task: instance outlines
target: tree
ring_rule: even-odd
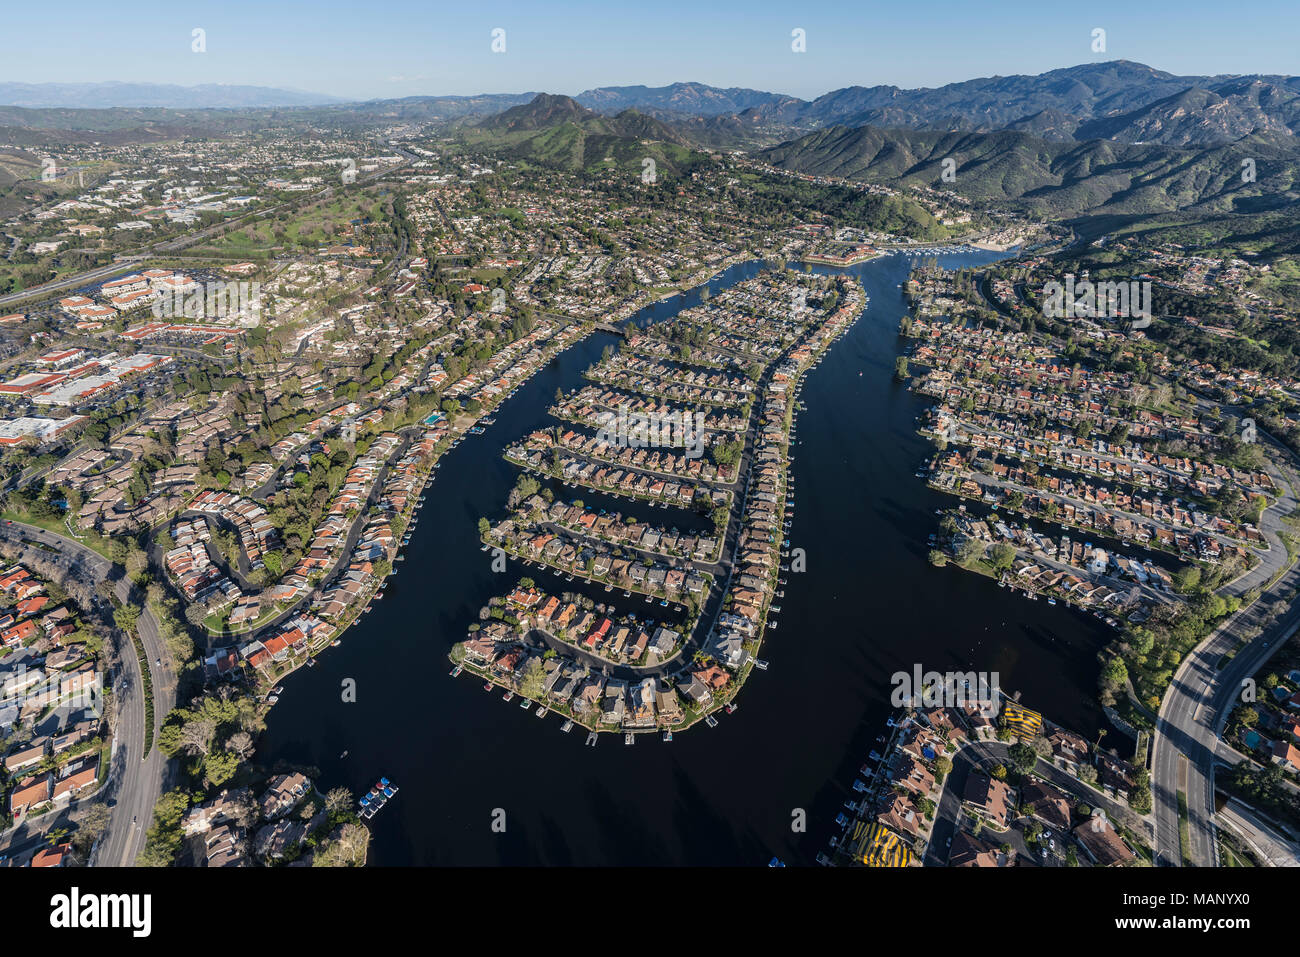
[[[544,667],[540,658],[531,658],[520,681],[520,693],[524,696],[531,699],[539,699],[544,692],[545,672]]]
[[[934,764],[936,783],[940,782],[952,771],[952,761],[945,756],[941,756],[935,759]]]
[[[1194,565],[1186,565],[1179,569],[1173,576],[1175,588],[1180,594],[1188,594],[1195,591],[1201,580],[1201,571],[1199,567]]]
[[[240,730],[231,735],[226,744],[228,750],[235,754],[242,760],[246,760],[254,754],[253,737],[246,731]]]
[[[1009,755],[1016,769],[1023,774],[1034,768],[1038,759],[1038,754],[1030,745],[1019,742],[1009,747]]]
[[[89,806],[80,821],[72,842],[76,850],[83,855],[87,854],[99,838],[107,829],[111,816],[111,812],[107,805],[101,801],[97,801]]]
[[[218,787],[230,780],[237,771],[240,761],[239,756],[231,751],[216,751],[206,756],[204,762],[205,778],[213,786]]]
[[[1016,556],[1015,550],[1011,545],[1004,543],[997,543],[990,549],[990,556],[995,571],[1001,572],[1010,570]]]
[[[351,810],[352,800],[352,794],[346,787],[336,787],[328,791],[325,797],[325,809],[331,820],[335,819]]]
[[[369,830],[360,824],[352,823],[345,823],[334,832],[313,858],[313,866],[324,867],[336,867],[359,866],[364,864],[366,851],[370,836]]]

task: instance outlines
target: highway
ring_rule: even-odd
[[[1292,565],[1261,598],[1224,622],[1182,661],[1162,702],[1152,743],[1152,787],[1156,828],[1156,864],[1176,867],[1184,862],[1179,838],[1178,791],[1186,793],[1190,844],[1186,858],[1192,866],[1217,866],[1219,862],[1214,815],[1214,775],[1219,738],[1234,704],[1242,692],[1244,680],[1254,674],[1300,626],[1300,607],[1293,605],[1275,622],[1265,627],[1271,606],[1300,587],[1300,568]],[[1272,558],[1263,563],[1277,569],[1286,551],[1278,536],[1282,518],[1297,507],[1286,478],[1276,476],[1282,494],[1278,503],[1266,512],[1260,528],[1269,539]],[[1236,649],[1243,633],[1257,626],[1265,631],[1241,648],[1222,670],[1218,666],[1224,655]],[[1232,591],[1242,586],[1239,578]]]
[[[140,668],[134,645],[129,637],[114,629],[119,644],[115,649],[119,665],[112,677],[115,713],[111,767],[104,794],[113,805],[108,831],[98,847],[93,863],[97,866],[131,866],[143,847],[154,804],[161,793],[166,762],[155,746],[145,760],[141,759],[144,743],[145,711]],[[124,570],[75,540],[23,523],[7,522],[0,526],[0,538],[35,552],[69,570],[75,578],[90,583],[93,588],[106,579],[112,581],[115,593],[122,602],[141,609],[138,628],[153,678],[155,732],[176,701],[177,680],[163,646],[156,618],[144,605],[142,593],[125,577]],[[26,543],[37,542],[51,552]]]

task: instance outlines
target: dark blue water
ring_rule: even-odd
[[[887,717],[891,673],[913,669],[997,671],[1003,687],[1059,723],[1093,737],[1104,719],[1094,702],[1097,650],[1109,637],[1094,618],[1014,597],[979,575],[928,565],[926,537],[938,528],[934,509],[954,504],[913,476],[932,448],[914,430],[926,402],[892,379],[908,259],[894,256],[853,267],[871,297],[868,311],[806,378],[793,469],[797,503],[791,543],[806,550],[808,573],[789,575],[777,630],[769,633],[761,652],[771,669],[751,675],[734,715],[721,715],[718,728],[691,728],[669,745],[648,734],[628,748],[613,734],[587,749],[580,728],[565,736],[555,716],[540,720],[467,676],[450,679],[447,653],[486,602],[526,574],[554,592],[575,586],[518,564],[497,575],[479,546],[477,520],[501,516],[518,471],[500,458],[502,445],[553,421],[544,412],[558,387],[572,389],[615,336],[599,333],[554,360],[495,413],[497,423],[444,456],[409,549],[384,598],[316,667],[291,676],[258,747],[259,763],[283,761],[319,768],[321,788],[346,785],[360,794],[382,773],[400,785],[400,795],[373,820],[372,862],[381,865],[568,864],[763,864],[775,853],[790,863],[809,863],[825,845],[839,806]],[[655,305],[642,317],[659,321],[700,300],[696,292]],[[711,284],[713,293],[757,272],[757,263],[730,269]],[[975,253],[940,260],[951,268],[991,261],[995,254]],[[357,703],[342,703],[339,684],[347,677],[357,680]],[[791,832],[793,810],[808,811],[807,833]],[[505,811],[505,833],[491,829],[495,809]],[[641,509],[657,522],[674,512]],[[637,504],[614,505],[637,515]]]

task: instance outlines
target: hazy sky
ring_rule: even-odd
[[[1178,74],[1299,73],[1296,37],[1300,26],[1300,0],[1251,0],[1241,3],[1201,0],[1129,0],[1063,4],[1056,0],[781,3],[760,0],[634,0],[441,3],[434,0],[223,0],[217,3],[182,0],[63,0],[58,3],[8,3],[0,16],[0,80],[27,82],[137,81],[182,84],[233,83],[292,88],[360,99],[427,94],[542,91],[573,94],[594,86],[634,84],[659,85],[685,80],[782,92],[808,98],[847,85],[934,86],[979,76],[1035,72],[1120,57]],[[193,28],[206,31],[206,53],[191,51]],[[806,53],[792,52],[791,31],[805,30]],[[505,30],[505,53],[492,53],[492,30]],[[1106,51],[1094,53],[1092,31],[1105,29]]]

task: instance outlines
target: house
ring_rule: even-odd
[[[15,817],[24,813],[31,808],[50,801],[52,775],[46,773],[38,777],[30,777],[19,782],[10,795],[10,812]]]
[[[953,838],[949,854],[948,867],[992,867],[1009,866],[1010,862],[1007,856],[1001,853],[997,846],[980,839],[965,831],[959,831]]]
[[[42,849],[35,854],[31,861],[31,867],[58,867],[62,866],[72,847],[70,843],[63,843],[52,847]]]
[[[1106,867],[1125,865],[1136,857],[1122,839],[1102,809],[1095,809],[1090,819],[1076,827],[1073,832],[1075,838],[1091,861],[1097,866]]]
[[[1125,801],[1134,786],[1135,770],[1131,764],[1113,755],[1098,751],[1095,757],[1095,763],[1098,770],[1098,784],[1107,793],[1113,795]]]
[[[979,771],[972,771],[968,776],[962,801],[977,814],[999,829],[1005,829],[1009,822],[1010,811],[1014,801],[1012,789],[1005,783]]]
[[[1064,793],[1044,782],[1037,779],[1032,779],[1021,787],[1021,805],[1026,814],[1039,820],[1045,824],[1062,829],[1068,828],[1070,824],[1072,802]]]
[[[213,867],[244,866],[245,862],[241,848],[243,843],[241,831],[232,824],[225,824],[209,832],[205,840],[205,848],[206,866]]]
[[[45,757],[47,738],[41,738],[30,743],[27,747],[12,753],[5,757],[4,762],[5,770],[12,774],[39,763]]]
[[[895,831],[916,838],[922,819],[908,796],[891,791],[886,791],[877,807],[878,815],[876,820]]]
[[[92,758],[82,763],[75,768],[65,771],[63,776],[55,783],[52,798],[55,803],[70,801],[79,794],[96,783],[98,764],[97,758]]]
[[[677,694],[671,688],[665,688],[657,691],[655,705],[659,717],[665,724],[676,724],[683,720],[684,714]]]
[[[679,685],[678,690],[684,698],[698,707],[707,707],[712,701],[712,695],[707,685],[698,677],[691,675],[688,680]]]
[[[1271,758],[1272,762],[1279,765],[1292,772],[1300,771],[1300,750],[1291,740],[1278,740],[1273,742]]]
[[[181,822],[182,833],[186,836],[209,832],[213,825],[229,819],[234,810],[250,797],[250,790],[246,787],[231,791],[223,790],[220,794],[209,800],[193,806],[187,810]]]
[[[268,782],[268,788],[260,800],[260,806],[263,816],[270,820],[283,815],[294,808],[311,789],[312,785],[311,780],[299,772],[274,775]]]
[[[1077,775],[1079,767],[1087,762],[1089,747],[1087,741],[1080,736],[1054,726],[1045,738],[1051,748],[1052,762],[1058,767]]]

